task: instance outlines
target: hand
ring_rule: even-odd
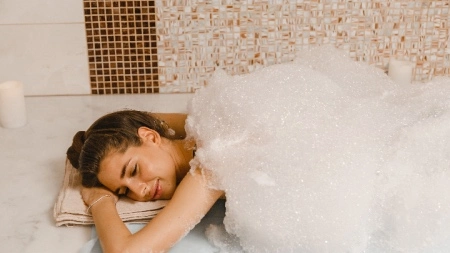
[[[81,193],[83,200],[87,206],[91,206],[90,205],[101,197],[105,195],[110,195],[112,199],[113,197],[115,204],[118,200],[118,196],[113,193],[107,189],[106,188],[96,187],[88,188],[84,187],[81,189]]]

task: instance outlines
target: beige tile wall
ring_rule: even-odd
[[[414,81],[428,81],[434,76],[450,76],[449,0],[264,0],[170,0],[148,1],[116,1],[84,0],[90,64],[92,92],[98,94],[119,93],[170,92],[192,92],[206,83],[216,67],[225,68],[229,74],[247,73],[261,67],[292,60],[300,49],[320,44],[332,44],[349,52],[352,58],[386,69],[390,56],[415,62]],[[95,16],[105,24],[96,26],[89,26]],[[100,4],[111,11],[91,12]],[[98,36],[104,30],[111,31],[111,36]],[[114,43],[120,36],[122,43]],[[125,41],[135,39],[133,44]],[[111,58],[113,54],[122,58]]]

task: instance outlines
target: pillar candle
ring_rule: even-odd
[[[389,64],[388,75],[397,83],[402,85],[406,85],[411,83],[412,79],[412,75],[413,69],[415,65],[413,62],[398,60],[394,59],[390,59]]]
[[[24,126],[26,123],[26,111],[24,94],[23,89],[23,83],[16,81],[8,81],[0,84],[0,125],[5,128],[16,128]]]

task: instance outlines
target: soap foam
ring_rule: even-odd
[[[211,187],[224,190],[227,198],[225,224],[226,231],[239,239],[240,248],[247,252],[446,252],[450,249],[450,177],[450,114],[449,107],[450,81],[446,77],[428,84],[397,85],[379,69],[352,60],[344,53],[331,47],[320,47],[303,52],[292,62],[270,66],[247,75],[229,76],[221,70],[217,70],[209,86],[198,91],[190,105],[186,127],[189,137],[196,139],[198,147],[192,165],[212,170]],[[212,242],[225,242],[218,237],[223,234],[210,232]],[[239,247],[234,245],[224,247],[222,243],[222,249]]]

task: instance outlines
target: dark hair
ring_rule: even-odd
[[[99,171],[99,165],[103,158],[111,151],[125,152],[128,147],[141,145],[141,140],[138,134],[139,127],[147,127],[154,130],[159,133],[162,138],[175,139],[175,136],[171,134],[169,126],[163,121],[153,116],[147,112],[132,110],[122,110],[105,115],[97,120],[85,131],[79,131],[74,135],[72,144],[67,151],[67,156],[71,164],[81,172],[82,182],[82,186],[89,187],[102,186],[98,180],[97,175]]]

